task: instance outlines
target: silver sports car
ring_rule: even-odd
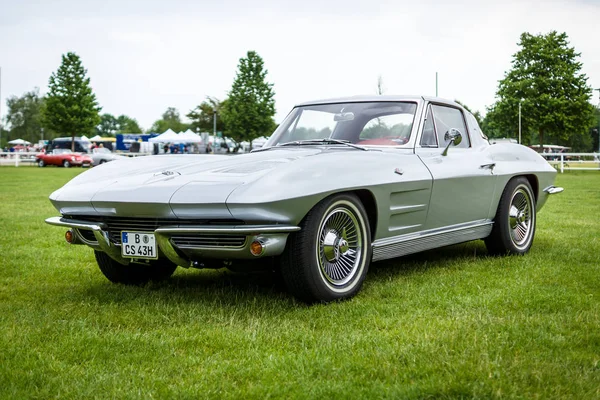
[[[169,277],[177,267],[228,268],[236,270],[276,264],[290,292],[305,302],[325,302],[351,297],[360,290],[371,262],[483,238],[490,254],[525,254],[533,243],[537,213],[550,195],[563,190],[553,185],[556,172],[536,151],[511,143],[490,145],[473,116],[457,103],[437,98],[402,96],[371,96],[306,102],[295,107],[260,150],[237,156],[211,155],[150,156],[116,161],[83,173],[49,196],[61,216],[47,219],[47,223],[69,228],[65,236],[68,242],[93,247],[100,270],[113,282],[136,284]]]

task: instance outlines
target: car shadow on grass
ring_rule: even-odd
[[[95,280],[91,285],[81,286],[82,290],[80,294],[82,298],[93,299],[101,303],[135,303],[154,302],[169,303],[173,305],[194,304],[208,304],[219,307],[233,306],[243,304],[251,304],[258,309],[272,308],[271,303],[276,303],[278,309],[294,308],[302,304],[288,294],[282,281],[275,273],[266,272],[246,273],[231,272],[225,269],[215,270],[199,270],[178,268],[176,272],[170,279],[160,282],[152,282],[142,285],[130,285],[116,284],[109,282],[102,277]],[[74,295],[73,291],[70,296]]]
[[[215,270],[199,270],[178,268],[174,276],[164,282],[152,282],[139,286],[128,286],[95,279],[91,285],[82,286],[83,292],[81,296],[88,299],[92,298],[102,303],[117,303],[138,302],[142,300],[163,301],[171,303],[206,303],[218,306],[234,306],[249,302],[255,304],[258,308],[271,307],[266,305],[275,302],[278,310],[292,309],[304,305],[287,292],[285,285],[280,275],[274,272],[256,272],[252,273],[232,272],[225,269]],[[447,268],[464,260],[477,260],[489,257],[482,241],[451,246],[384,261],[372,263],[366,281],[370,285],[376,285],[391,278],[398,278],[436,269]]]
[[[489,257],[483,241],[473,241],[465,243],[454,245],[426,251],[392,259],[372,263],[369,272],[369,278],[374,279],[381,277],[389,278],[390,275],[397,276],[405,276],[435,269],[447,268],[449,265],[453,265],[461,261],[483,260]]]

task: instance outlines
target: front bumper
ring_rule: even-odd
[[[194,266],[205,260],[220,260],[253,259],[260,257],[279,256],[284,250],[288,235],[301,229],[297,226],[281,225],[258,225],[216,226],[209,226],[162,226],[150,232],[155,234],[156,240],[160,254],[179,266],[186,267]],[[104,252],[116,261],[124,265],[137,260],[121,257],[121,245],[112,240],[105,224],[60,217],[52,217],[45,220],[48,224],[72,229],[74,234],[73,244],[84,244],[97,250]],[[259,241],[262,245],[263,251],[258,255],[253,255],[250,251],[250,245],[255,241]],[[237,238],[241,240],[228,240],[227,238]]]

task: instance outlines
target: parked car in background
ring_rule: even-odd
[[[90,167],[92,164],[92,159],[90,156],[73,152],[67,149],[55,149],[48,153],[41,153],[36,156],[36,162],[40,168],[49,165],[61,166],[68,168],[73,166]]]
[[[118,161],[80,174],[49,197],[61,215],[47,219],[46,223],[69,228],[65,236],[69,243],[91,246],[101,271],[112,282],[132,284],[168,278],[177,267],[248,269],[256,267],[278,267],[289,291],[305,302],[326,302],[348,298],[359,292],[371,262],[483,238],[490,255],[527,254],[534,240],[537,213],[551,195],[563,190],[553,185],[556,172],[538,153],[522,145],[509,143],[489,144],[472,114],[455,102],[431,97],[399,96],[368,96],[306,102],[295,107],[260,150],[234,157],[223,155],[150,156]]]
[[[100,147],[92,149],[91,157],[93,162],[92,164],[95,166],[106,163],[107,162],[125,158],[127,157],[112,153],[108,148]]]
[[[72,137],[62,137],[60,138],[55,138],[48,144],[47,148],[47,152],[56,149],[65,149],[72,150]],[[74,151],[78,153],[91,153],[91,141],[87,140],[80,137],[75,137],[74,144]]]

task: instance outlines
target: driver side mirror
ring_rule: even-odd
[[[462,141],[462,135],[458,129],[452,128],[450,130],[445,133],[444,140],[449,142],[448,143],[444,150],[442,154],[442,156],[447,156],[448,150],[451,144],[455,146],[459,145]]]

